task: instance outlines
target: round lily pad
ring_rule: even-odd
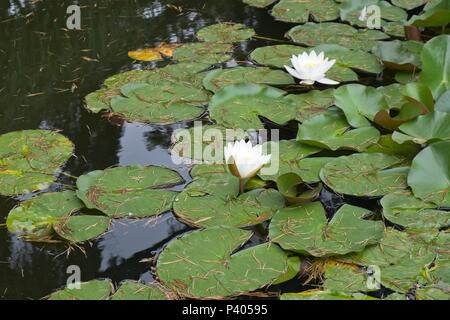
[[[158,84],[136,83],[127,84],[120,89],[123,96],[116,96],[111,99],[111,111],[130,121],[135,121],[152,123],[157,124],[168,124],[195,119],[199,117],[204,111],[202,106],[206,104],[208,100],[208,96],[205,91],[183,84],[176,84],[169,82],[163,82]]]
[[[174,211],[178,218],[190,225],[197,227],[226,226],[244,227],[258,224],[271,218],[279,208],[284,207],[284,198],[279,192],[273,189],[256,189],[239,195],[239,179],[228,173],[224,166],[216,165],[198,165],[190,172],[194,180],[177,196],[174,205]]]
[[[446,207],[450,207],[450,141],[445,141],[441,142],[435,143],[422,150],[414,159],[408,176],[408,184],[412,189],[415,196],[427,202],[431,202],[439,206]]]
[[[360,151],[364,151],[370,146],[378,142],[380,135],[379,131],[371,126],[354,129],[352,129],[344,115],[340,110],[329,110],[325,113],[314,117],[304,122],[299,127],[297,140],[305,144],[332,150],[345,149]]]
[[[435,0],[433,1],[428,1],[424,8],[423,13],[419,15],[414,15],[408,22],[409,25],[413,25],[419,27],[443,27],[447,26],[450,22],[450,3],[446,0]]]
[[[396,40],[392,41],[379,41],[376,45],[372,51],[375,55],[379,57],[389,69],[404,71],[412,71],[417,69],[421,65],[420,54],[423,47],[423,43],[416,41],[403,41]]]
[[[248,28],[244,24],[226,23],[220,23],[205,27],[197,32],[197,38],[203,41],[217,43],[230,43],[242,41],[246,40],[250,38],[255,35],[254,29]]]
[[[420,144],[431,143],[437,141],[450,140],[450,113],[436,111],[420,116],[413,120],[403,124],[399,128],[399,132],[395,132],[393,135],[393,140],[399,143],[403,143],[406,141],[411,141]]]
[[[120,286],[114,294],[110,300],[172,300],[176,298],[173,294],[169,293],[167,289],[163,288],[163,286],[156,282],[148,284],[144,284],[139,282],[130,280],[126,280],[120,284]]]
[[[291,101],[294,105],[297,113],[295,119],[301,122],[304,122],[313,117],[320,114],[326,113],[329,107],[333,106],[335,101],[334,96],[334,89],[327,89],[322,91],[316,90],[312,90],[306,93],[298,94],[294,94],[286,96],[285,99]]]
[[[295,110],[293,104],[286,100],[282,99],[285,93],[284,91],[268,86],[253,84],[238,84],[228,86],[217,92],[210,101],[209,108],[211,118],[218,124],[226,128],[249,129],[265,129],[259,117],[261,116],[279,124],[283,124],[295,118]]]
[[[362,29],[357,29],[345,24],[331,22],[317,23],[307,22],[309,23],[292,28],[288,33],[288,35],[294,42],[310,46],[315,46],[323,44],[337,44],[352,49],[356,49],[366,51],[370,51],[378,40],[384,40],[390,37],[378,30]]]
[[[147,167],[137,166],[129,166],[106,169],[102,171],[93,171],[78,178],[77,183],[78,190],[77,195],[85,204],[88,208],[97,209],[114,218],[129,217],[137,217],[139,218],[157,215],[171,209],[173,200],[178,193],[166,189],[183,182],[183,180],[178,173],[167,168],[152,166]]]
[[[320,173],[320,177],[325,184],[337,193],[358,196],[375,197],[406,189],[406,179],[409,168],[397,167],[402,164],[402,159],[400,158],[379,153],[362,153],[348,156],[342,156],[326,164],[322,169]]]
[[[292,77],[285,72],[280,70],[274,70],[269,68],[257,67],[259,68],[245,67],[236,67],[238,68],[223,69],[219,69],[209,72],[203,80],[203,84],[206,89],[215,92],[228,85],[240,83],[251,83],[273,85],[285,85],[294,84]]]
[[[373,287],[368,288],[368,273],[366,268],[362,268],[359,266],[352,264],[341,263],[333,260],[328,260],[324,266],[324,281],[323,285],[324,289],[333,292],[346,292],[350,293],[365,292],[376,291],[377,289]]]
[[[336,20],[339,16],[339,5],[333,0],[304,0],[300,1],[296,0],[282,0],[272,8],[271,15],[277,20],[292,23],[306,23],[311,17],[313,20],[318,22]]]
[[[233,253],[250,238],[251,232],[234,228],[220,227],[214,227],[189,233],[170,242],[160,255],[157,264],[157,274],[162,284],[184,297],[212,297],[217,298],[237,295],[250,292],[270,284],[288,271],[287,256],[277,245],[266,243]]]
[[[348,0],[341,4],[340,9],[340,16],[341,20],[349,22],[353,25],[367,28],[369,19],[371,18],[370,6],[375,5],[380,11],[380,15],[383,20],[392,21],[404,21],[407,19],[407,15],[406,11],[401,8],[391,5],[388,1],[373,0],[365,1],[357,0]],[[366,19],[362,20],[358,19],[360,18],[362,10],[366,7],[367,9],[367,15]]]
[[[356,251],[360,251],[368,245],[377,243],[383,238],[384,227],[383,223],[379,221],[363,220],[372,213],[365,209],[345,204],[339,209],[330,221],[327,221],[325,210],[320,202],[314,202],[298,207],[294,207],[281,209],[273,218],[270,224],[269,235],[271,241],[279,244],[283,249],[300,253],[312,255],[318,257],[341,255]]]
[[[103,280],[93,280],[86,282],[80,283],[80,288],[66,288],[55,292],[51,294],[48,298],[50,300],[108,300],[110,295],[113,288],[111,281],[108,279]]]
[[[76,196],[75,192],[71,191],[63,191],[65,192],[46,193],[22,202],[10,212],[7,218],[6,223],[9,232],[21,234],[27,239],[34,240],[43,240],[48,237],[53,233],[53,227],[74,213],[82,209],[84,205]]]
[[[376,300],[378,299],[359,293],[354,293],[354,294],[339,292],[329,291],[313,290],[304,291],[299,293],[286,293],[281,295],[281,300]]]
[[[320,172],[323,166],[327,163],[335,159],[336,158],[330,157],[312,157],[310,158],[305,158],[300,160],[298,164],[299,168],[297,172],[304,182],[309,184],[316,183],[321,181],[320,176]]]
[[[279,0],[243,0],[243,2],[249,5],[259,8],[263,8],[268,6],[274,3]]]
[[[174,52],[173,57],[175,61],[182,62],[192,62],[196,61],[201,62],[207,64],[214,64],[226,62],[232,58],[231,52],[233,51],[232,45],[226,43],[204,42],[198,43],[190,43],[184,44],[177,48]]]
[[[301,160],[309,156],[322,151],[322,148],[303,144],[294,140],[282,140],[278,142],[267,142],[267,153],[273,155],[270,165],[278,169],[274,175],[265,175],[262,173],[258,174],[262,179],[276,181],[277,178],[287,173],[294,173],[299,174],[302,169],[299,164]],[[277,150],[276,154],[273,150]]]
[[[403,8],[407,10],[411,10],[421,6],[422,5],[423,5],[428,1],[426,0],[393,0],[391,1],[395,6]]]
[[[415,197],[411,193],[407,192],[399,192],[386,195],[381,201],[383,208],[383,215],[390,221],[396,224],[411,230],[417,230],[438,229],[446,226],[450,224],[450,212],[438,210],[434,204],[425,202]]]
[[[0,194],[10,196],[23,194],[48,188],[56,179],[56,174],[59,172],[60,168],[72,155],[74,147],[71,141],[64,136],[54,131],[42,130],[26,130],[7,133],[0,136]]]
[[[54,229],[59,236],[71,242],[76,243],[82,242],[93,239],[106,232],[109,227],[110,222],[110,218],[102,216],[82,215],[76,216],[69,216],[62,219],[58,223],[54,225]]]

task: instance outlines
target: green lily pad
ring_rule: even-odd
[[[265,129],[259,117],[261,116],[279,124],[283,124],[295,118],[295,111],[294,106],[282,98],[286,92],[269,86],[253,84],[237,84],[228,86],[219,91],[214,95],[209,104],[209,110],[211,118],[219,125],[228,128],[245,129]]]
[[[288,36],[295,42],[309,46],[317,46],[323,44],[335,44],[356,50],[370,51],[378,40],[384,40],[390,37],[378,30],[361,29],[357,29],[345,24],[331,22],[317,23],[308,22],[308,23],[293,28],[288,32]]]
[[[278,243],[283,249],[303,254],[307,254],[319,257],[339,255],[343,255],[351,252],[363,250],[368,245],[378,243],[383,236],[384,224],[379,221],[364,220],[371,212],[365,209],[349,205],[345,205],[340,208],[328,223],[325,210],[320,202],[313,202],[300,207],[294,207],[281,209],[272,219],[269,230],[269,236],[272,242]]]
[[[450,90],[448,91],[447,91],[440,96],[436,102],[435,106],[435,110],[442,112],[445,112],[450,113]]]
[[[228,142],[233,142],[244,139],[250,138],[250,131],[227,129],[221,126],[215,125],[203,125],[201,126],[195,126],[188,129],[175,132],[172,139],[173,143],[170,150],[173,156],[177,156],[184,159],[183,161],[189,163],[197,161],[202,161],[206,163],[212,163],[224,160],[224,148]],[[189,159],[195,160],[190,162]]]
[[[334,44],[318,45],[313,48],[305,48],[293,45],[279,45],[262,47],[258,48],[251,53],[251,59],[260,64],[280,68],[284,68],[285,65],[290,66],[292,55],[298,55],[304,52],[309,52],[313,50],[317,53],[324,52],[326,57],[337,60],[335,64],[327,73],[327,76],[341,82],[357,80],[357,75],[349,69],[373,73],[380,73],[383,69],[381,62],[372,54],[359,50],[351,50],[345,47]]]
[[[301,169],[299,163],[302,159],[319,152],[323,149],[322,148],[303,144],[297,141],[293,140],[282,140],[278,142],[267,142],[267,153],[271,154],[275,153],[272,150],[278,149],[278,156],[275,155],[271,161],[270,165],[278,168],[277,173],[272,175],[265,175],[261,173],[258,175],[265,180],[269,180],[276,181],[278,177],[285,174],[290,172],[294,173],[299,174]]]
[[[405,30],[405,26],[406,22],[404,21],[399,21],[387,22],[383,20],[382,19],[382,24],[381,22],[383,32],[388,35],[393,37],[404,38],[406,37]]]
[[[127,281],[122,282],[120,286],[114,294],[110,300],[171,300],[175,299],[175,296],[170,294],[167,289],[163,288],[159,283],[155,282],[147,285],[139,282],[130,280],[125,280]]]
[[[442,35],[433,38],[424,45],[421,56],[423,67],[420,76],[420,81],[428,86],[431,90],[434,98],[436,99],[446,91],[450,90],[450,35]]]
[[[74,147],[71,141],[64,136],[54,131],[40,130],[25,130],[7,133],[0,136],[0,194],[7,196],[11,196],[23,194],[46,189],[57,179],[56,174],[59,172],[60,168],[72,155]]]
[[[427,202],[431,202],[439,206],[450,207],[450,141],[444,141],[442,142],[434,143],[423,150],[414,158],[408,177],[408,184],[412,189],[415,196]]]
[[[287,257],[283,251],[274,244],[267,243],[232,253],[250,238],[251,232],[233,228],[221,227],[215,227],[189,233],[170,242],[160,255],[157,264],[157,274],[162,284],[184,297],[222,297],[233,296],[253,291],[270,284],[279,277],[287,272]]]
[[[277,187],[280,193],[284,196],[286,200],[289,205],[296,205],[308,203],[313,201],[317,199],[321,192],[323,188],[323,184],[318,184],[317,186],[311,187],[305,184],[299,175],[291,172],[280,176],[276,181]]]
[[[59,236],[71,242],[76,243],[82,242],[93,239],[97,237],[106,232],[109,227],[110,222],[110,218],[102,216],[79,215],[77,216],[70,216],[63,219],[58,223],[54,225],[54,229]]]
[[[314,290],[310,290],[297,293],[286,293],[281,295],[281,300],[376,300],[378,299],[363,294],[357,293],[352,294],[346,293],[328,291]]]
[[[233,49],[232,45],[226,43],[204,42],[198,43],[190,43],[184,44],[175,49],[173,55],[173,59],[179,62],[189,62],[200,61],[205,64],[214,64],[226,62],[232,58],[231,52],[232,54]]]
[[[407,13],[401,8],[391,5],[388,1],[372,0],[346,0],[340,7],[340,16],[341,20],[349,22],[353,25],[361,27],[367,27],[367,22],[369,22],[365,20],[363,21],[359,20],[360,15],[365,6],[369,9],[371,5],[376,5],[380,10],[381,18],[388,21],[403,21],[407,19]],[[369,11],[366,18],[369,19],[370,13]]]
[[[80,288],[66,288],[55,292],[51,294],[48,298],[50,300],[108,300],[110,295],[113,288],[111,281],[108,279],[103,280],[93,280],[86,282],[80,283]]]
[[[387,68],[396,70],[405,71],[412,71],[417,69],[421,64],[420,54],[423,48],[423,43],[416,41],[405,41],[395,40],[393,41],[382,41],[378,42],[372,51],[377,56],[381,59]]]
[[[419,7],[427,2],[427,0],[393,0],[391,1],[395,6],[403,8],[407,10],[411,10],[416,8]]]
[[[288,281],[292,279],[297,276],[300,271],[301,267],[301,259],[299,256],[293,255],[295,256],[290,256],[287,258],[288,270],[287,272],[276,279],[272,284],[275,285],[283,283]]]
[[[264,8],[274,3],[279,0],[243,0],[243,2],[251,6],[253,6],[259,8]]]
[[[174,185],[181,184],[183,180],[178,173],[167,168],[152,166],[147,167],[137,166],[129,166],[106,169],[102,171],[93,171],[78,178],[77,183],[78,190],[77,195],[85,204],[88,208],[97,209],[114,218],[131,217],[137,217],[139,218],[157,215],[171,209],[173,201],[177,194],[176,192],[163,189]]]
[[[402,144],[399,144],[392,139],[392,135],[388,134],[389,135],[382,135],[377,143],[367,148],[366,153],[383,153],[389,155],[396,156],[405,159],[408,163],[414,158],[421,149],[419,145],[411,142],[407,142]]]
[[[336,158],[330,157],[313,157],[311,158],[300,159],[298,166],[299,168],[297,172],[304,182],[309,184],[316,183],[321,181],[320,176],[320,172],[324,165]]]
[[[428,288],[424,287],[426,288],[418,288],[416,291],[416,299],[419,300],[450,300],[450,294],[447,290],[439,288],[435,288],[431,287],[432,288]]]
[[[331,260],[325,263],[323,276],[325,279],[323,284],[323,288],[328,291],[337,292],[346,292],[350,293],[365,292],[375,291],[378,289],[370,288],[368,286],[368,274],[367,270],[356,265],[341,263]]]
[[[314,117],[304,122],[299,127],[297,138],[297,140],[305,144],[332,150],[345,149],[355,150],[360,152],[365,150],[371,145],[377,143],[380,137],[380,134],[378,130],[372,127],[364,127],[355,129],[351,129],[350,125],[347,122],[347,120],[340,110],[329,110],[325,113]]]
[[[412,230],[417,230],[438,229],[446,226],[450,224],[450,212],[437,210],[435,205],[431,203],[427,203],[415,197],[407,191],[405,192],[388,194],[380,201],[383,208],[383,214],[386,219],[396,224]]]
[[[205,27],[198,31],[197,38],[203,41],[217,43],[231,43],[243,41],[252,37],[256,34],[253,29],[249,28],[242,24],[226,23],[219,23]]]
[[[406,84],[411,82],[415,82],[418,81],[420,74],[420,72],[415,71],[411,72],[407,71],[400,71],[395,74],[395,80],[400,83],[402,84]]]
[[[9,232],[22,234],[26,239],[35,240],[44,239],[52,235],[53,227],[72,214],[82,209],[84,205],[76,196],[75,192],[71,191],[58,192],[43,194],[22,202],[10,212],[7,218],[6,223]]]
[[[203,80],[203,84],[206,89],[211,91],[216,92],[228,85],[242,83],[251,83],[273,85],[285,85],[294,84],[292,77],[285,72],[280,70],[275,70],[268,68],[236,67],[238,68],[224,69],[219,69],[209,72]]]
[[[204,111],[202,105],[206,104],[208,100],[208,96],[205,91],[183,84],[176,84],[168,82],[164,82],[157,84],[135,83],[127,84],[120,89],[123,96],[116,96],[111,99],[111,111],[120,115],[130,121],[137,121],[158,124],[168,124],[195,119],[199,117]]]
[[[446,0],[437,0],[428,2],[424,8],[424,13],[418,15],[414,15],[407,23],[418,27],[443,27],[447,26],[450,22],[450,3]]]
[[[403,162],[401,158],[380,153],[364,153],[360,154],[355,154],[348,156],[342,156],[326,164],[321,170],[320,177],[324,183],[337,193],[358,196],[375,197],[406,189],[406,177],[408,173],[408,168],[401,168],[397,167]]]
[[[407,292],[417,284],[425,283],[424,274],[434,260],[436,255],[425,242],[404,232],[400,232],[393,229],[387,229],[383,239],[379,244],[367,247],[364,251],[347,255],[344,260],[364,266],[376,266],[380,268],[381,284],[386,287],[399,292]]]
[[[153,85],[157,85],[163,82],[166,82],[176,84],[182,84],[189,87],[194,87],[199,89],[203,89],[203,79],[205,75],[202,71],[210,67],[210,64],[199,62],[183,62],[179,63],[173,64],[167,66],[163,68],[159,68],[153,69],[145,79],[145,82]]]
[[[314,116],[326,113],[329,108],[334,105],[334,89],[327,89],[322,91],[316,90],[312,90],[306,93],[298,94],[292,94],[285,97],[285,99],[290,101],[294,104],[297,114],[295,119],[301,122],[304,122],[314,117]]]
[[[339,5],[333,0],[282,0],[272,8],[271,15],[277,20],[292,23],[304,23],[309,21],[310,17],[315,21],[319,22],[336,20],[339,16]]]
[[[444,140],[450,140],[450,114],[445,112],[436,111],[420,116],[413,120],[401,125],[398,129],[402,132],[394,132],[393,136],[393,140],[399,143],[403,143],[406,141],[411,141],[418,144],[432,143],[432,142]]]
[[[256,189],[239,195],[239,179],[228,173],[224,166],[218,165],[201,165],[195,166],[191,173],[193,180],[177,197],[174,204],[174,211],[178,218],[190,225],[197,227],[226,226],[244,227],[258,224],[271,218],[279,208],[284,207],[284,198],[279,192],[273,189]]]

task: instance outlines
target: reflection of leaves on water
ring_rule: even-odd
[[[158,127],[154,130],[148,131],[144,133],[144,137],[146,141],[147,150],[150,151],[154,150],[156,147],[168,149],[171,145],[171,137],[175,129],[171,126],[161,126],[159,127]]]

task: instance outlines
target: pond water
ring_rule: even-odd
[[[75,1],[8,0],[0,2],[0,134],[23,129],[49,129],[58,130],[72,140],[76,146],[75,155],[63,169],[74,177],[90,171],[117,165],[139,164],[167,166],[178,170],[188,182],[188,167],[172,165],[168,150],[171,134],[176,128],[189,127],[188,123],[166,126],[155,126],[130,123],[114,124],[98,115],[91,114],[83,108],[83,99],[87,94],[98,89],[106,78],[121,71],[156,67],[151,63],[134,63],[127,55],[128,51],[147,46],[152,47],[162,41],[183,43],[193,41],[195,32],[206,25],[229,21],[243,23],[255,29],[257,34],[280,39],[291,25],[274,21],[267,11],[245,6],[240,0],[188,1],[113,0],[109,1],[76,1],[81,7],[82,31],[66,31],[66,8]],[[79,248],[67,253],[64,246],[25,242],[7,231],[4,226],[0,227],[0,299],[38,299],[65,285],[67,277],[66,270],[69,265],[81,266],[83,281],[105,277],[117,282],[127,279],[153,281],[149,263],[141,260],[150,258],[173,237],[190,229],[175,219],[170,212],[156,219],[134,220],[116,220],[108,233],[90,245],[83,246],[84,254]],[[0,196],[0,224],[4,224],[8,213],[19,200]],[[236,48],[235,56],[237,60],[245,58],[250,51],[260,45],[262,41],[250,40]],[[75,183],[71,178],[60,178],[53,188],[56,190]],[[182,12],[169,8],[167,4],[181,6]]]

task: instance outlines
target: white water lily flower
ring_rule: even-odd
[[[362,10],[359,17],[357,18],[361,21],[366,21],[367,17],[367,7],[365,6]]]
[[[334,85],[339,84],[339,82],[326,78],[326,72],[335,64],[336,60],[330,60],[324,56],[324,52],[320,52],[318,56],[314,50],[309,54],[305,52],[297,56],[293,55],[291,61],[294,69],[288,66],[285,66],[286,70],[293,76],[301,80],[300,84],[306,84],[311,85],[317,82],[324,84]]]
[[[253,146],[250,141],[246,143],[245,140],[241,140],[234,143],[229,143],[224,149],[225,160],[231,173],[235,176],[241,179],[247,179],[255,176],[262,167],[270,161],[272,155],[263,155],[262,150],[262,145]]]

